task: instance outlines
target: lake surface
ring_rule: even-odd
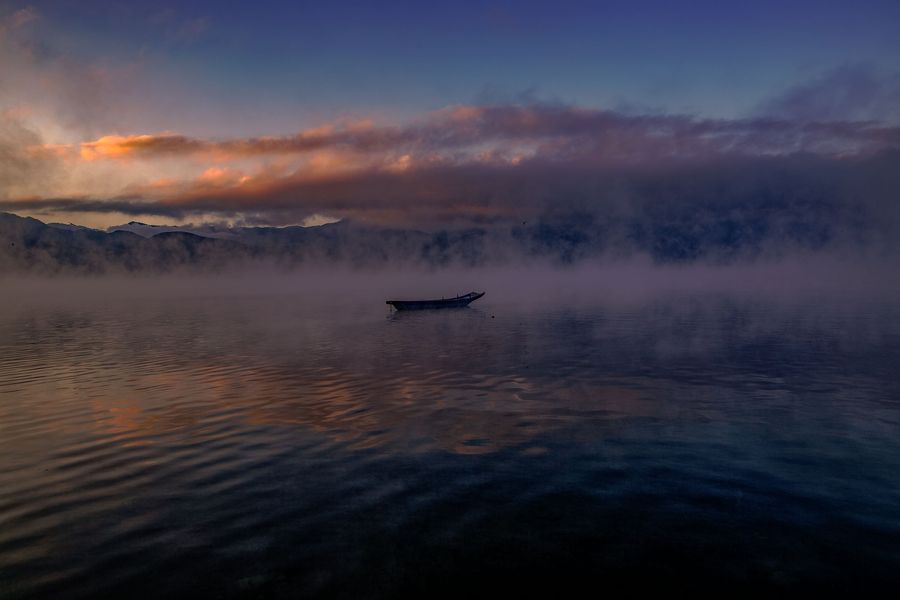
[[[379,298],[308,300],[295,293],[165,295],[9,301],[0,314],[0,597],[318,597],[477,596],[487,592],[569,592],[586,582],[592,596],[624,589],[705,590],[875,590],[900,579],[900,305],[894,297],[865,300],[811,296],[794,298],[682,291],[643,294],[629,299],[523,304],[489,295],[468,309],[391,314]]]

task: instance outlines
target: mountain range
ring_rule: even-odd
[[[611,259],[643,255],[658,263],[682,263],[702,260],[724,262],[782,256],[796,251],[813,252],[871,246],[873,225],[839,205],[817,205],[813,211],[803,205],[771,203],[769,210],[744,210],[733,205],[718,209],[679,211],[670,206],[628,214],[569,213],[546,216],[535,221],[429,231],[375,226],[345,221],[307,227],[158,226],[133,221],[104,231],[71,224],[50,223],[9,213],[0,213],[0,272],[54,273],[169,272],[184,269],[218,270],[263,262],[285,268],[308,264],[343,264],[362,269],[390,265],[413,265],[429,267],[497,265],[539,261],[554,264],[571,264],[593,259]]]

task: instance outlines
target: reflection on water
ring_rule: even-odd
[[[4,309],[0,323],[0,597],[136,595],[303,596],[369,597],[470,592],[477,586],[502,585],[504,590],[563,589],[580,579],[672,589],[698,589],[725,583],[786,589],[883,584],[900,573],[900,313],[895,302],[796,302],[686,294],[571,306],[512,306],[485,299],[479,307],[453,311],[390,313],[374,303],[309,304],[294,296],[216,297],[43,304]]]

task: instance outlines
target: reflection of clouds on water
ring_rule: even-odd
[[[43,313],[26,311],[3,320],[5,339],[33,345],[1,376],[6,385],[15,378],[23,393],[20,410],[47,424],[47,431],[70,427],[70,414],[87,399],[98,430],[126,444],[149,443],[164,435],[223,436],[240,427],[302,427],[348,447],[422,452],[437,449],[469,455],[531,444],[551,435],[588,436],[628,418],[721,419],[739,395],[772,401],[792,390],[858,385],[860,378],[882,376],[889,365],[872,354],[872,348],[891,345],[890,307],[814,306],[683,294],[625,306],[597,304],[592,307],[506,309],[496,318],[493,308],[389,314],[365,305],[344,313],[282,297],[269,299],[146,301],[139,311],[80,308]],[[29,381],[20,375],[40,371],[40,377]],[[49,407],[42,399],[52,394],[57,405]]]
[[[623,388],[576,385],[539,391],[534,383],[522,378],[505,381],[494,378],[479,386],[443,387],[441,378],[388,378],[373,382],[369,376],[333,370],[306,373],[286,370],[281,373],[268,369],[222,367],[184,370],[178,377],[136,376],[131,379],[138,389],[156,392],[140,401],[135,394],[92,401],[96,428],[125,446],[152,443],[156,437],[189,431],[207,440],[216,430],[209,425],[227,419],[237,420],[251,427],[304,427],[352,449],[401,447],[405,452],[448,451],[464,454],[482,454],[525,444],[531,440],[571,426],[573,419],[603,419],[640,412],[637,392]],[[272,382],[290,383],[275,390]]]

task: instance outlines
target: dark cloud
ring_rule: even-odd
[[[723,157],[718,160],[602,168],[588,163],[563,163],[535,158],[518,165],[496,164],[444,165],[398,173],[375,169],[315,180],[289,175],[247,188],[194,192],[157,201],[138,198],[122,198],[100,201],[73,198],[5,203],[0,208],[31,212],[103,212],[185,219],[200,215],[242,220],[247,223],[290,224],[316,213],[398,228],[431,230],[470,229],[505,231],[523,247],[573,260],[586,253],[593,255],[640,250],[665,259],[687,260],[705,256],[753,256],[798,248],[813,250],[856,248],[897,256],[900,221],[900,151],[862,157],[844,158],[805,154],[788,157]]]
[[[51,214],[59,212],[88,214],[93,213],[101,214],[110,213],[117,213],[134,216],[146,215],[168,217],[177,219],[189,214],[194,214],[200,211],[189,206],[178,206],[156,202],[149,202],[138,199],[122,199],[102,200],[79,198],[42,198],[38,199],[12,200],[0,202],[0,211],[26,212],[34,215]]]
[[[792,87],[784,93],[764,103],[757,111],[761,114],[796,121],[839,121],[850,120],[865,121],[900,122],[900,73],[883,73],[867,65],[846,65],[826,72],[811,81]]]

